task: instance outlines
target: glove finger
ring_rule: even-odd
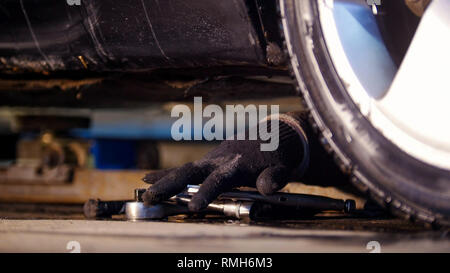
[[[153,184],[155,183],[171,172],[179,168],[170,168],[168,169],[160,170],[151,172],[145,175],[145,177],[141,180],[144,182],[149,184]]]
[[[256,186],[259,192],[263,195],[271,195],[276,192],[282,188],[287,184],[288,176],[288,172],[285,166],[281,165],[272,166],[265,169],[258,177],[256,182]]]
[[[241,181],[241,175],[239,175],[239,170],[236,166],[228,164],[212,172],[201,185],[199,190],[192,198],[188,205],[191,212],[192,211],[197,212],[204,209],[222,193],[230,190],[234,187],[238,185],[238,181]]]
[[[183,191],[188,184],[198,184],[202,182],[209,173],[209,169],[205,166],[200,166],[192,163],[188,163],[183,166],[169,173],[150,187],[143,195],[142,197],[145,205],[151,205],[159,203],[166,200],[175,195]]]

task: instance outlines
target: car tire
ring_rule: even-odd
[[[319,20],[319,11],[316,0],[279,0],[279,7],[282,31],[285,41],[285,49],[290,58],[289,63],[292,74],[298,86],[298,91],[303,97],[309,109],[309,115],[314,128],[320,132],[320,141],[333,156],[342,170],[349,175],[352,183],[382,206],[388,209],[395,215],[435,227],[450,226],[450,172],[414,158],[391,142],[364,117],[346,90],[345,85],[337,74],[326,46]]]

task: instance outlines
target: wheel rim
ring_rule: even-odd
[[[450,15],[450,2],[443,0],[433,0],[424,15],[402,63],[398,69],[392,60],[380,34],[373,11],[364,0],[319,0],[318,4],[322,31],[335,68],[348,93],[365,117],[388,139],[413,157],[443,169],[450,170],[450,127],[447,120],[450,116],[450,78],[448,66],[450,62]]]

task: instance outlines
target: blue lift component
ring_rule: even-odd
[[[95,167],[98,169],[132,169],[136,168],[137,164],[137,142],[134,140],[106,139],[96,139],[91,147],[91,154],[93,155]]]

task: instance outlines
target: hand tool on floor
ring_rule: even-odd
[[[291,212],[303,212],[307,213],[329,210],[336,210],[348,213],[355,211],[355,201],[334,199],[326,197],[302,194],[278,193],[268,196],[264,196],[255,191],[241,191],[237,190],[221,194],[217,200],[209,205],[204,211],[218,213],[238,219],[251,220],[256,217],[264,216],[265,211],[276,216],[276,211],[287,210]],[[199,186],[195,185],[188,185],[184,192],[172,197],[167,201],[159,204],[147,207],[142,203],[142,194],[147,190],[143,189],[135,189],[135,200],[117,201],[104,201],[91,199],[85,203],[84,208],[85,216],[90,219],[110,217],[114,215],[125,213],[128,220],[162,219],[174,215],[191,213],[188,209],[186,205],[190,202],[192,195],[198,191]]]
[[[98,199],[92,199],[87,201],[84,206],[84,213],[87,219],[109,218],[113,215],[125,214],[128,220],[134,221],[141,220],[162,219],[172,215],[187,214],[193,213],[188,210],[186,205],[190,200],[190,196],[175,196],[170,200],[177,203],[162,202],[164,203],[146,207],[142,201],[141,196],[145,189],[135,189],[135,200],[117,201],[102,201]],[[211,203],[209,207],[204,211],[209,212],[215,212],[238,219],[250,219],[250,215],[253,202],[245,202],[228,200],[226,201],[219,201]]]
[[[356,208],[356,204],[354,200],[345,200],[335,199],[327,197],[314,195],[305,194],[277,193],[267,196],[262,195],[256,191],[243,191],[237,190],[224,193],[219,196],[218,199],[239,200],[246,200],[256,202],[266,203],[281,206],[291,207],[297,209],[308,209],[320,211],[330,210],[341,211],[348,213],[353,212]],[[188,185],[184,193],[188,195],[192,195],[196,193],[200,187],[197,185]]]
[[[109,218],[114,215],[126,214],[128,220],[137,221],[135,220],[152,219],[161,219],[171,215],[183,214],[188,212],[187,207],[168,203],[163,203],[149,207],[145,207],[142,201],[141,196],[145,190],[141,189],[135,189],[134,194],[134,200],[107,201],[103,201],[99,199],[91,199],[85,202],[83,209],[85,217],[88,219],[94,219]]]
[[[136,221],[134,220],[153,219],[161,219],[173,215],[184,214],[189,213],[188,207],[169,203],[166,202],[148,207],[144,206],[143,202],[133,200],[121,201],[102,201],[98,199],[89,199],[84,205],[84,214],[87,219],[95,219],[110,218],[114,215],[126,214],[128,220]]]
[[[253,215],[254,202],[248,201],[242,201],[222,200],[218,200],[209,204],[205,211],[211,211],[218,212],[226,216],[232,217],[238,219],[251,220]],[[179,203],[186,205],[192,200],[190,196],[177,195],[172,199]]]
[[[134,221],[141,220],[162,219],[172,215],[187,214],[191,214],[186,205],[190,200],[190,196],[176,196],[170,200],[178,202],[174,204],[166,202],[159,204],[146,207],[143,202],[137,201],[108,201],[94,200],[92,199],[85,203],[84,208],[84,213],[87,219],[94,219],[109,218],[113,215],[125,214],[128,220]],[[251,213],[254,203],[246,201],[235,201],[228,200],[224,201],[212,202],[204,212],[214,212],[238,219],[249,220],[251,219]]]
[[[171,215],[193,213],[188,210],[186,205],[191,201],[191,195],[179,194],[169,199],[179,205],[178,207],[172,204],[162,203],[160,204],[162,205],[166,204],[166,206],[156,207],[159,205],[147,207],[143,206],[141,195],[145,192],[145,189],[135,189],[135,198],[138,202],[128,202],[126,205],[126,213],[128,219],[135,219],[139,215],[143,218],[152,219],[149,217],[155,217],[162,216],[159,218],[164,218]],[[238,219],[251,220],[252,210],[255,202],[244,201],[218,200],[212,203],[203,211],[208,212],[215,212]]]

